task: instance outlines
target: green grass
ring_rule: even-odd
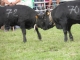
[[[27,42],[25,43],[23,43],[22,33],[20,29],[15,30],[13,33],[12,31],[6,32],[2,32],[4,31],[0,30],[0,60],[80,60],[80,25],[76,24],[78,25],[73,25],[71,30],[74,37],[74,41],[72,43],[69,38],[67,42],[64,42],[63,31],[61,30],[56,29],[56,27],[53,28],[45,31],[39,28],[39,30],[42,36],[42,41],[41,41],[37,38],[37,34],[36,33],[33,29],[29,30],[25,30],[27,31],[26,38],[27,36]]]

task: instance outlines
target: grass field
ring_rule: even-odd
[[[27,42],[25,43],[23,43],[22,38],[22,33],[20,29],[17,29],[17,30],[13,32],[12,31],[6,32],[2,32],[4,31],[0,30],[0,60],[80,60],[80,25],[76,24],[78,25],[73,25],[71,30],[74,37],[74,41],[72,43],[68,38],[68,42],[64,42],[63,31],[61,30],[56,29],[56,27],[53,28],[45,31],[39,28],[39,30],[42,36],[42,41],[41,41],[37,38],[37,34],[36,33],[33,29],[29,30],[25,30],[27,31],[26,38],[27,36]]]

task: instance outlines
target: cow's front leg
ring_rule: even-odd
[[[20,27],[22,31],[23,37],[23,42],[26,42],[27,41],[26,36],[26,32],[25,25],[26,24],[22,23],[21,22]]]
[[[35,23],[34,28],[36,31],[38,35],[38,37],[41,41],[41,35],[38,29],[37,24],[36,25]]]
[[[23,36],[23,42],[26,42],[27,41],[26,36],[26,29],[25,28],[21,28]]]
[[[10,25],[11,24],[7,23],[4,25],[5,29],[4,31],[9,31],[10,27]]]

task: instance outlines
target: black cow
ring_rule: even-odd
[[[64,35],[64,41],[67,41],[68,40],[67,35],[67,31],[69,33],[69,37],[71,40],[72,41],[73,41],[73,37],[71,31],[70,32],[71,28],[71,27],[73,24],[80,23],[80,2],[74,1],[72,2],[65,2],[56,7],[53,11],[52,9],[51,15],[53,20],[52,22],[54,22],[56,26],[57,29],[63,29]]]
[[[3,26],[5,18],[4,19],[5,15],[5,8],[4,8],[0,6],[0,29],[2,25]]]
[[[38,30],[38,26],[39,27],[45,30],[51,28],[52,26],[47,24],[48,21],[43,18],[45,18],[45,14],[40,15],[35,11],[29,7],[27,6],[20,5],[17,5],[13,6],[7,6],[3,7],[5,10],[4,16],[5,20],[4,21],[5,29],[8,30],[9,30],[9,26],[13,26],[17,25],[20,26],[21,30],[22,30],[23,38],[23,42],[26,42],[27,38],[26,40],[26,29],[30,29],[34,27],[38,35],[38,38],[41,39],[41,35]]]

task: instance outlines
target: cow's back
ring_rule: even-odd
[[[74,1],[72,2],[67,2],[63,3],[58,6],[57,6],[54,10],[53,9],[51,14],[53,19],[58,26],[56,27],[60,29],[61,28],[63,27],[60,25],[61,20],[63,20],[63,22],[65,18],[67,21],[65,21],[67,24],[68,19],[70,22],[74,22],[72,21],[76,22],[74,21],[80,21],[80,2]]]
[[[14,6],[6,6],[6,16],[8,20],[8,22],[9,20],[11,24],[16,25],[14,24],[19,25],[19,23],[24,22],[25,22],[26,26],[27,29],[29,25],[29,27],[32,26],[35,22],[35,17],[37,14],[37,12],[31,8],[27,6],[21,5],[16,5]],[[31,26],[31,24],[32,24],[32,25]]]

